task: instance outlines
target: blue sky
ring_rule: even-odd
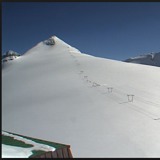
[[[118,60],[123,60],[130,57],[134,57],[143,54],[153,52],[160,52],[160,2],[2,2],[2,54],[8,50],[13,50],[21,54],[25,53],[28,50],[41,41],[47,39],[53,35],[55,35],[70,45],[75,47],[84,53],[100,57]]]

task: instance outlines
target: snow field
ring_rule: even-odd
[[[56,37],[54,37],[56,42],[55,46],[47,46],[42,43],[40,43],[31,49],[18,59],[7,67],[3,68],[2,75],[2,129],[21,134],[48,140],[71,145],[71,149],[74,157],[156,157],[160,156],[159,147],[160,149],[160,127],[159,123],[160,113],[160,86],[159,82],[160,78],[160,69],[156,67],[125,63],[91,56],[81,53]],[[128,102],[128,95],[134,95],[133,102]]]

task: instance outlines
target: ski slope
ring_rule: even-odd
[[[2,130],[8,131],[19,134],[60,143],[71,145],[73,157],[160,157],[160,68],[158,67],[128,63],[91,56],[87,54],[82,53],[75,48],[69,45],[54,35],[53,37],[55,44],[51,46],[41,42],[29,50],[23,55],[12,61],[2,64]],[[129,98],[133,96],[133,103]]]

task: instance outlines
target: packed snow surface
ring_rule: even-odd
[[[55,45],[47,45],[41,42],[29,50],[22,56],[2,66],[2,129],[8,131],[28,136],[70,145],[73,157],[160,157],[160,68],[151,66],[121,62],[92,56],[83,53],[54,36]]]

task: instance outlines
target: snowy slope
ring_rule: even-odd
[[[128,62],[142,64],[147,65],[156,66],[160,67],[160,52],[156,53],[152,53],[139,56],[132,58],[126,59],[125,62]]]
[[[54,36],[54,45],[47,45],[42,41],[28,51],[22,56],[4,66],[2,72],[2,129],[8,131],[37,138],[71,145],[73,157],[160,157],[160,76],[160,68],[149,66],[122,62],[95,57],[82,53],[64,42],[58,38]],[[133,95],[133,102],[128,102],[128,95]]]

